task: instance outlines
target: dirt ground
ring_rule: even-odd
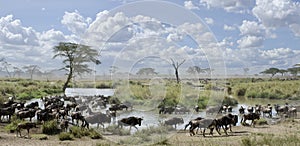
[[[260,139],[264,139],[265,136],[274,137],[274,139],[282,137],[285,138],[285,137],[294,136],[293,138],[296,142],[287,145],[300,145],[300,119],[296,119],[292,120],[288,120],[274,125],[262,125],[253,127],[243,126],[237,126],[232,128],[233,132],[229,132],[229,134],[227,137],[223,132],[221,136],[216,133],[212,136],[203,137],[202,134],[197,135],[191,137],[187,131],[180,130],[165,141],[160,143],[162,145],[174,145],[182,146],[189,145],[187,146],[200,145],[220,145],[224,146],[228,145],[233,146],[239,146],[245,144],[245,140],[243,143],[243,139],[250,139],[257,138],[253,140],[255,141]],[[93,146],[114,145],[118,145],[113,141],[109,140],[108,136],[104,136],[104,140],[93,140],[88,137],[84,137],[80,139],[76,139],[69,141],[60,141],[57,136],[51,136],[47,135],[47,140],[40,140],[41,135],[38,130],[31,130],[31,138],[24,138],[16,137],[16,133],[10,133],[4,130],[4,125],[0,125],[0,145],[3,146]],[[25,135],[28,133],[24,129],[21,134]],[[274,145],[278,145],[275,142]],[[126,138],[126,136],[123,137]]]

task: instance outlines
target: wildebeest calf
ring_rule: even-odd
[[[25,123],[20,123],[18,124],[16,129],[17,133],[17,138],[18,136],[18,132],[20,135],[20,137],[22,137],[21,134],[21,129],[27,129],[28,135],[28,137],[30,137],[29,134],[29,130],[32,128],[37,128],[36,125],[36,123],[27,122]]]

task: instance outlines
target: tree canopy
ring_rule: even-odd
[[[280,69],[276,68],[268,68],[270,69],[265,69],[267,70],[260,72],[263,74],[271,74],[271,79],[275,74],[279,73]]]
[[[97,50],[93,49],[89,46],[74,43],[66,42],[60,42],[58,46],[53,47],[53,51],[55,54],[52,59],[59,57],[64,58],[64,60],[62,61],[64,65],[65,66],[60,69],[68,71],[67,72],[67,79],[63,87],[63,92],[67,88],[72,78],[76,75],[80,75],[84,73],[89,73],[93,71],[89,66],[88,63],[94,63],[97,65],[101,63],[99,59],[98,61],[99,54]]]
[[[155,75],[159,73],[155,72],[155,69],[151,68],[143,68],[139,69],[139,71],[135,74],[140,75]]]

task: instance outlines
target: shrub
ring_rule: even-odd
[[[255,124],[262,125],[268,125],[268,123],[266,119],[262,118],[261,118],[255,122],[257,123]]]
[[[57,134],[61,131],[58,129],[58,125],[56,121],[54,120],[50,121],[48,121],[43,124],[42,127],[42,133],[45,134],[52,135]]]
[[[75,126],[74,126],[70,128],[70,133],[76,138],[80,138],[85,136],[89,136],[90,134],[90,133],[87,129]]]
[[[103,136],[99,133],[97,132],[93,129],[92,128],[89,132],[89,137],[92,139],[103,139]]]
[[[73,140],[73,136],[69,133],[65,132],[60,133],[58,136],[60,138],[58,139],[62,141],[67,140]]]
[[[11,123],[5,126],[5,130],[9,131],[10,132],[14,132],[16,129],[18,124],[22,122],[25,122],[21,120],[16,118],[16,116],[12,116],[11,121]]]

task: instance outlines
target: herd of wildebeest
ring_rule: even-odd
[[[69,126],[78,126],[84,128],[90,128],[92,124],[96,124],[98,129],[101,124],[104,130],[106,124],[117,124],[117,128],[121,128],[125,126],[133,127],[137,129],[136,125],[141,126],[144,117],[139,117],[140,115],[131,116],[120,119],[116,121],[116,117],[122,113],[121,111],[133,110],[134,109],[131,103],[127,102],[122,103],[116,98],[112,98],[108,96],[99,95],[95,96],[73,97],[67,97],[62,95],[62,96],[43,97],[41,102],[36,101],[27,103],[15,100],[14,98],[10,98],[7,102],[0,104],[0,122],[11,123],[11,117],[15,115],[17,119],[20,119],[26,121],[18,124],[16,130],[21,138],[21,130],[26,129],[29,138],[29,129],[37,127],[37,124],[43,124],[48,121],[52,120],[56,120],[61,131],[68,131]],[[262,116],[266,118],[272,118],[272,115],[276,115],[276,117],[297,117],[297,107],[292,106],[287,103],[283,105],[276,104],[272,106],[271,104],[263,105],[257,105],[245,107],[239,107],[238,113],[233,114],[232,110],[233,106],[225,105],[209,107],[205,110],[206,115],[213,114],[217,114],[216,118],[202,117],[198,117],[194,119],[185,119],[186,121],[178,116],[164,120],[162,124],[176,128],[177,125],[186,123],[184,130],[188,128],[191,136],[195,135],[198,131],[200,129],[204,137],[206,128],[210,130],[209,134],[212,135],[215,129],[219,135],[222,128],[224,132],[228,136],[227,129],[231,131],[231,126],[235,126],[239,121],[243,125],[247,125],[254,126],[253,120],[258,120]],[[192,109],[182,106],[167,107],[165,106],[158,106],[158,114],[189,114],[192,112],[200,112],[201,110],[197,107]],[[103,112],[94,109],[102,109]],[[273,112],[273,107],[275,112]]]

